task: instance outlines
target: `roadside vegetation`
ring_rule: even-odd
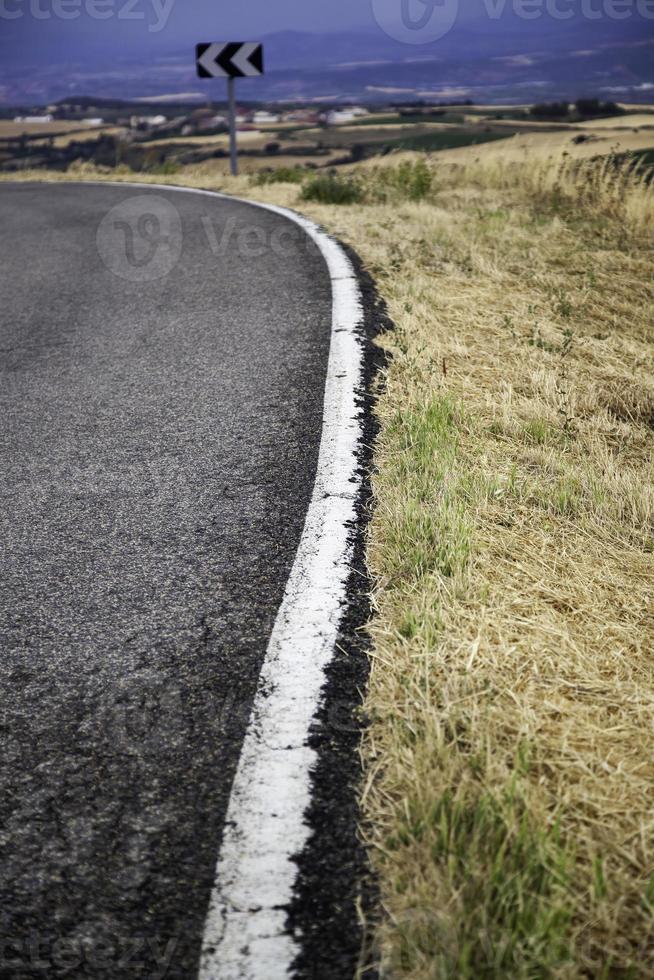
[[[382,975],[415,978],[647,977],[654,971],[652,818],[654,651],[654,443],[652,194],[640,176],[608,162],[523,168],[479,165],[436,171],[426,205],[402,204],[387,232],[382,216],[368,232],[365,256],[387,300],[398,330],[387,339],[393,356],[379,410],[383,425],[377,452],[376,505],[368,556],[377,582],[374,667],[367,706],[371,722],[364,753],[368,771],[364,802],[388,915],[381,928]]]
[[[645,171],[628,159],[535,161],[528,165],[482,157],[464,165],[405,153],[348,168],[343,175],[226,179],[198,166],[173,176],[170,181],[225,190],[302,210],[354,247],[377,282],[396,328],[380,341],[392,356],[379,386],[374,512],[369,530],[368,559],[374,579],[373,665],[366,707],[369,724],[364,745],[363,827],[380,883],[383,908],[375,939],[382,978],[422,979],[645,978],[654,974],[654,378],[654,192]]]

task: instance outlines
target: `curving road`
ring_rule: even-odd
[[[4,748],[0,768],[0,932],[4,938],[1,977],[65,976],[103,978],[195,977],[230,787],[270,632],[301,534],[316,469],[331,323],[330,282],[323,258],[283,217],[238,203],[157,189],[63,185],[0,184],[3,298],[0,313],[0,493],[0,721]]]

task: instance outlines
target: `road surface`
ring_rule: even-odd
[[[4,746],[0,778],[0,933],[6,938],[0,975],[110,978],[195,977],[230,789],[270,633],[301,536],[317,465],[332,315],[330,279],[322,255],[285,218],[239,203],[160,189],[76,185],[0,184],[3,297],[0,318],[0,487],[2,491],[0,581],[0,716]]]

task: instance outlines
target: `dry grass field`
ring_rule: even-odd
[[[612,160],[545,159],[540,150],[516,163],[491,144],[471,158],[458,150],[427,158],[404,155],[353,168],[328,184],[259,183],[246,175],[234,181],[198,166],[170,179],[296,207],[354,246],[377,283],[396,327],[380,340],[392,357],[379,384],[374,511],[368,534],[368,561],[375,581],[372,670],[366,706],[369,723],[364,742],[363,829],[380,883],[383,912],[375,927],[377,960],[383,979],[422,980],[648,978],[654,975],[654,327],[654,192],[641,175]],[[68,177],[98,177],[90,167]]]
[[[122,127],[104,126],[99,128],[91,128],[83,130],[77,130],[54,137],[54,147],[65,147],[69,145],[73,142],[77,143],[97,140],[100,136],[105,137],[122,137],[126,134],[126,130]]]
[[[469,146],[442,151],[450,161],[465,163],[472,162],[477,159],[487,161],[492,160],[531,163],[537,159],[543,161],[558,157],[565,153],[578,159],[583,159],[654,148],[654,116],[652,116],[646,129],[641,122],[638,126],[624,125],[622,120],[611,120],[612,126],[599,126],[600,122],[609,122],[609,120],[598,120],[591,123],[575,124],[559,130],[522,132],[484,147],[481,155],[478,146]],[[587,136],[586,142],[576,142],[579,135]]]
[[[628,128],[647,127],[654,131],[654,114],[641,112],[633,112],[621,116],[609,118],[600,118],[595,120],[591,120],[576,124],[583,129],[588,129],[601,130],[605,129],[622,130]]]
[[[100,127],[81,126],[79,122],[63,121],[57,121],[38,123],[31,123],[15,122],[11,120],[0,120],[0,139],[15,139],[24,134],[31,136],[42,136],[46,137],[75,132],[87,132],[96,137]]]
[[[229,133],[224,133],[212,135],[196,135],[169,137],[147,140],[147,148],[180,145],[187,145],[195,147],[202,146],[214,146],[229,149]],[[270,137],[258,130],[240,131],[238,135],[238,141],[244,148],[259,147],[270,141]]]

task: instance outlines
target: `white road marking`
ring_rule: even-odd
[[[332,282],[332,333],[325,392],[323,429],[314,489],[296,558],[270,640],[231,795],[212,898],[206,923],[199,980],[281,980],[291,975],[291,966],[300,948],[286,930],[286,908],[290,902],[298,870],[291,857],[302,851],[310,833],[303,817],[310,801],[310,775],[317,753],[306,744],[311,723],[320,705],[326,668],[332,659],[344,607],[352,552],[350,523],[356,519],[356,499],[360,486],[358,455],[362,434],[356,397],[362,386],[363,348],[359,333],[363,312],[358,278],[344,250],[309,220],[281,208],[265,206],[300,225],[322,251]]]
[[[191,193],[239,202],[271,211],[299,225],[316,244],[325,260],[332,284],[332,330],[324,399],[323,427],[315,483],[299,547],[267,649],[256,696],[231,793],[203,941],[199,980],[281,980],[291,976],[291,967],[300,947],[286,929],[286,917],[298,871],[291,858],[301,852],[310,834],[304,816],[310,801],[310,774],[318,755],[307,744],[310,726],[320,707],[326,669],[332,659],[346,600],[346,589],[353,549],[351,524],[356,518],[356,500],[361,484],[358,461],[362,432],[357,398],[363,383],[362,297],[356,272],[342,247],[310,220],[290,210],[209,191],[170,185],[129,182],[83,181],[91,184],[155,189]]]

